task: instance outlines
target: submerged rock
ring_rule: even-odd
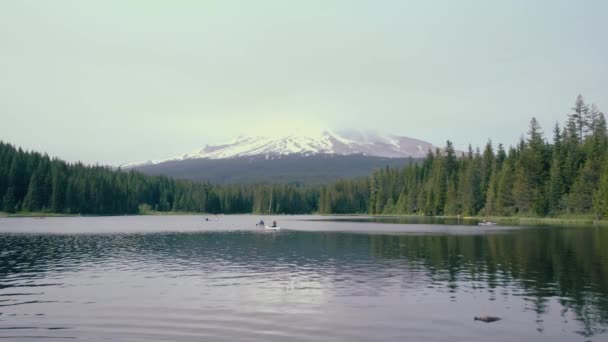
[[[488,323],[494,322],[500,320],[501,320],[501,318],[492,316],[477,316],[473,318],[476,321],[480,321]]]

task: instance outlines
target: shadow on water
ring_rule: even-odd
[[[252,232],[221,232],[83,235],[0,234],[0,312],[14,302],[1,302],[15,294],[20,294],[20,287],[34,285],[50,287],[61,272],[76,272],[83,269],[115,269],[118,260],[123,270],[144,269],[151,274],[193,270],[209,274],[224,272],[227,266],[238,267],[243,272],[271,272],[278,267],[313,270],[316,277],[344,287],[356,286],[362,291],[381,291],[390,272],[397,273],[404,287],[422,287],[431,284],[443,284],[442,290],[457,294],[475,284],[491,291],[507,288],[527,299],[539,318],[545,315],[548,301],[556,298],[564,310],[573,313],[580,326],[578,334],[588,337],[605,332],[608,325],[608,248],[608,230],[597,228],[583,229],[519,229],[508,234],[488,235],[373,235],[330,232],[283,232],[275,234],[263,234]]]
[[[352,216],[338,217],[340,216],[325,217],[321,219],[312,219],[315,221],[338,222],[377,223],[413,224],[454,225],[476,225],[482,220],[474,218],[443,217],[437,216],[423,216],[419,215],[403,216],[369,216]]]
[[[451,226],[455,225],[462,226],[476,226],[485,220],[477,217],[431,216],[414,215],[376,216],[365,216],[328,216],[326,217],[307,219],[311,221],[332,222],[380,223],[404,224],[413,225],[442,225]],[[495,221],[499,224],[498,227],[503,226],[544,227],[581,227],[589,228],[598,227],[592,219],[568,220],[553,219],[533,218],[505,217],[490,219],[488,221]]]

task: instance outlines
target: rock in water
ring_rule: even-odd
[[[477,316],[473,318],[476,321],[480,321],[488,323],[494,322],[500,320],[501,320],[501,318],[492,316]]]

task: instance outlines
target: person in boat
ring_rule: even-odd
[[[276,228],[277,227],[277,223],[276,220],[273,220],[272,225],[273,228]]]

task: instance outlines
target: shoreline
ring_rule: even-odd
[[[466,221],[482,221],[484,220],[497,223],[501,225],[540,225],[563,226],[604,226],[608,227],[608,220],[597,220],[591,216],[553,217],[536,217],[514,216],[454,216],[450,215],[444,216],[406,215],[390,214],[370,215],[360,214],[347,214],[343,216],[362,216],[385,218],[413,218],[442,219]],[[329,215],[332,216],[341,216],[343,215]]]
[[[161,212],[151,211],[146,213],[115,215],[92,215],[53,213],[35,212],[24,212],[12,213],[0,212],[0,218],[36,218],[59,217],[109,217],[132,216],[212,216],[235,215],[285,216],[324,216],[331,217],[350,216],[376,218],[415,219],[428,219],[474,221],[480,221],[484,220],[497,223],[501,225],[531,225],[536,226],[540,225],[561,226],[595,226],[608,227],[608,220],[597,220],[592,217],[583,216],[563,217],[530,217],[508,216],[435,216],[386,214],[376,215],[371,215],[358,213],[348,214],[303,214],[293,215],[277,214],[273,215],[254,213],[228,214],[217,214],[190,212]]]

